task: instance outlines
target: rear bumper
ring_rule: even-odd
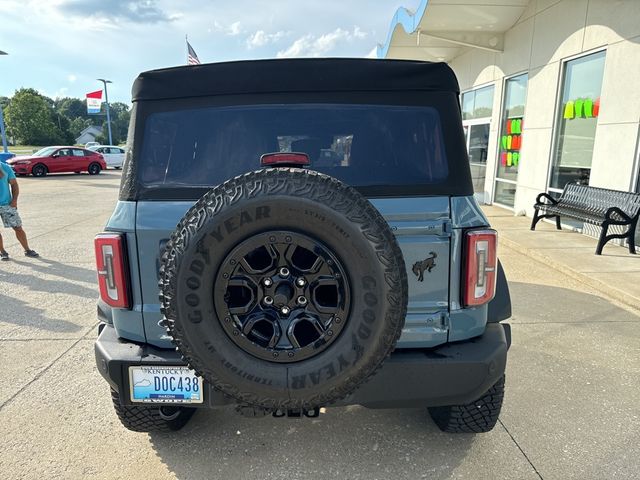
[[[361,405],[371,408],[421,407],[466,404],[480,397],[504,374],[510,339],[510,329],[508,324],[493,323],[488,325],[483,335],[467,341],[452,343],[428,350],[399,350],[393,353],[374,376],[356,391],[334,405]],[[113,389],[118,391],[124,404],[130,404],[128,366],[147,365],[160,365],[164,366],[185,365],[179,353],[174,350],[165,350],[146,345],[135,344],[118,338],[112,326],[103,324],[95,348],[97,368]],[[235,402],[205,384],[204,404],[196,406],[213,408]]]

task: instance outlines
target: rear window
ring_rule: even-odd
[[[153,113],[146,118],[142,151],[138,159],[139,179],[144,186],[210,186],[219,184],[235,176],[260,168],[260,158],[263,154],[277,152],[304,152],[309,156],[312,169],[328,174],[356,187],[373,186],[432,184],[444,181],[449,175],[439,114],[434,107],[326,104],[305,104],[300,105],[269,105],[233,107],[216,107]]]

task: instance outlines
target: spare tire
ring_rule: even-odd
[[[268,408],[311,408],[326,405],[351,393],[376,371],[394,348],[404,323],[407,305],[407,278],[402,254],[392,231],[378,211],[354,189],[324,174],[300,169],[272,168],[241,175],[210,190],[186,213],[169,240],[163,253],[160,271],[161,306],[167,331],[191,368],[213,386],[241,402]]]

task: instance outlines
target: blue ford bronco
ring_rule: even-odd
[[[444,63],[355,59],[297,59],[231,62],[142,72],[132,87],[133,110],[119,199],[105,230],[95,241],[100,297],[98,312],[101,323],[95,349],[97,367],[109,385],[116,413],[125,427],[135,431],[167,431],[181,429],[197,409],[234,406],[240,414],[314,418],[322,407],[360,405],[370,408],[426,407],[439,428],[448,432],[487,432],[496,424],[503,400],[504,374],[511,330],[502,321],[511,316],[509,289],[496,254],[497,238],[474,198],[459,105],[459,88],[452,70]]]

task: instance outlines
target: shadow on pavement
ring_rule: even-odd
[[[97,288],[91,288],[80,285],[76,282],[85,282],[83,283],[95,282],[95,272],[90,270],[41,259],[36,259],[32,262],[28,262],[12,260],[13,263],[33,269],[36,274],[27,274],[10,271],[0,270],[0,283],[15,284],[29,288],[31,291],[47,293],[61,293],[86,298],[97,298]],[[42,274],[59,276],[62,280],[51,280],[42,278]],[[40,261],[51,266],[43,266],[39,265]]]
[[[246,479],[283,478],[342,478],[346,479],[401,478],[450,478],[467,455],[476,437],[472,435],[448,435],[440,432],[430,419],[426,410],[370,410],[360,407],[342,407],[329,409],[317,419],[303,419],[245,418],[235,413],[233,409],[199,411],[182,431],[169,434],[150,434],[151,444],[161,459],[179,479],[212,478]]]
[[[51,332],[64,333],[72,333],[80,331],[83,327],[66,320],[52,318],[46,315],[46,310],[29,306],[22,300],[4,295],[0,293],[0,321],[23,327],[30,327]]]
[[[45,258],[47,257],[40,256],[39,258],[33,259],[29,262],[14,260],[14,263],[29,267],[38,272],[49,275],[54,275],[71,281],[95,284],[96,288],[93,291],[93,296],[97,295],[96,270],[92,268],[85,268],[63,263]]]

